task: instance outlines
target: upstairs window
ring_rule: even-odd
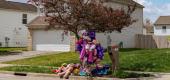
[[[162,26],[162,32],[165,33],[166,33],[167,27],[166,26]]]
[[[23,14],[22,17],[22,24],[27,24],[27,14]]]

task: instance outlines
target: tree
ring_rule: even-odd
[[[49,22],[50,26],[47,27],[50,28],[60,28],[66,31],[70,31],[74,33],[76,36],[78,40],[79,38],[78,32],[81,30],[94,30],[98,32],[109,33],[116,31],[121,32],[122,29],[129,26],[130,25],[135,22],[137,21],[131,17],[132,13],[135,11],[136,5],[136,4],[130,6],[129,4],[127,10],[121,9],[115,9],[105,5],[109,0],[29,0],[32,2],[36,5],[43,5],[45,9],[46,21]],[[113,58],[112,56],[111,58]]]

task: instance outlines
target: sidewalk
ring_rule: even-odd
[[[13,66],[15,65],[11,64],[0,64],[0,68],[4,67]]]
[[[163,73],[158,75],[160,76],[155,78],[152,80],[170,80],[170,73]]]
[[[0,57],[0,63],[3,62],[16,60],[21,59],[34,57],[42,55],[47,55],[52,54],[61,53],[59,52],[49,52],[35,51],[29,51],[25,52],[20,53],[22,54],[15,55],[1,56]],[[48,53],[49,54],[47,54],[47,53]]]

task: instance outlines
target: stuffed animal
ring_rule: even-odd
[[[68,64],[64,63],[61,65],[62,66],[57,69],[52,71],[55,73],[60,73],[64,71],[67,65]]]
[[[64,77],[66,79],[68,79],[70,74],[73,72],[74,68],[74,64],[69,64],[65,72]]]
[[[74,68],[74,64],[68,64],[64,71],[60,73],[58,73],[58,77],[59,75],[60,77],[61,78],[65,77],[63,78],[68,79],[70,74],[73,72]]]
[[[100,76],[107,75],[110,67],[108,66],[110,65],[103,65],[105,66],[99,65],[101,66],[97,66],[95,70],[94,68],[92,71],[92,75],[95,76]]]
[[[78,76],[80,72],[80,69],[81,65],[79,64],[75,64],[73,72],[74,75]]]

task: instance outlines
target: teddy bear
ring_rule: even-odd
[[[52,71],[55,73],[60,73],[64,71],[67,65],[68,64],[64,63],[61,65],[62,66],[57,69]]]
[[[60,73],[58,73],[58,77],[59,75],[60,77],[61,78],[65,77],[63,78],[68,79],[70,74],[71,74],[74,69],[74,64],[68,64],[66,68],[64,69],[66,70]]]

